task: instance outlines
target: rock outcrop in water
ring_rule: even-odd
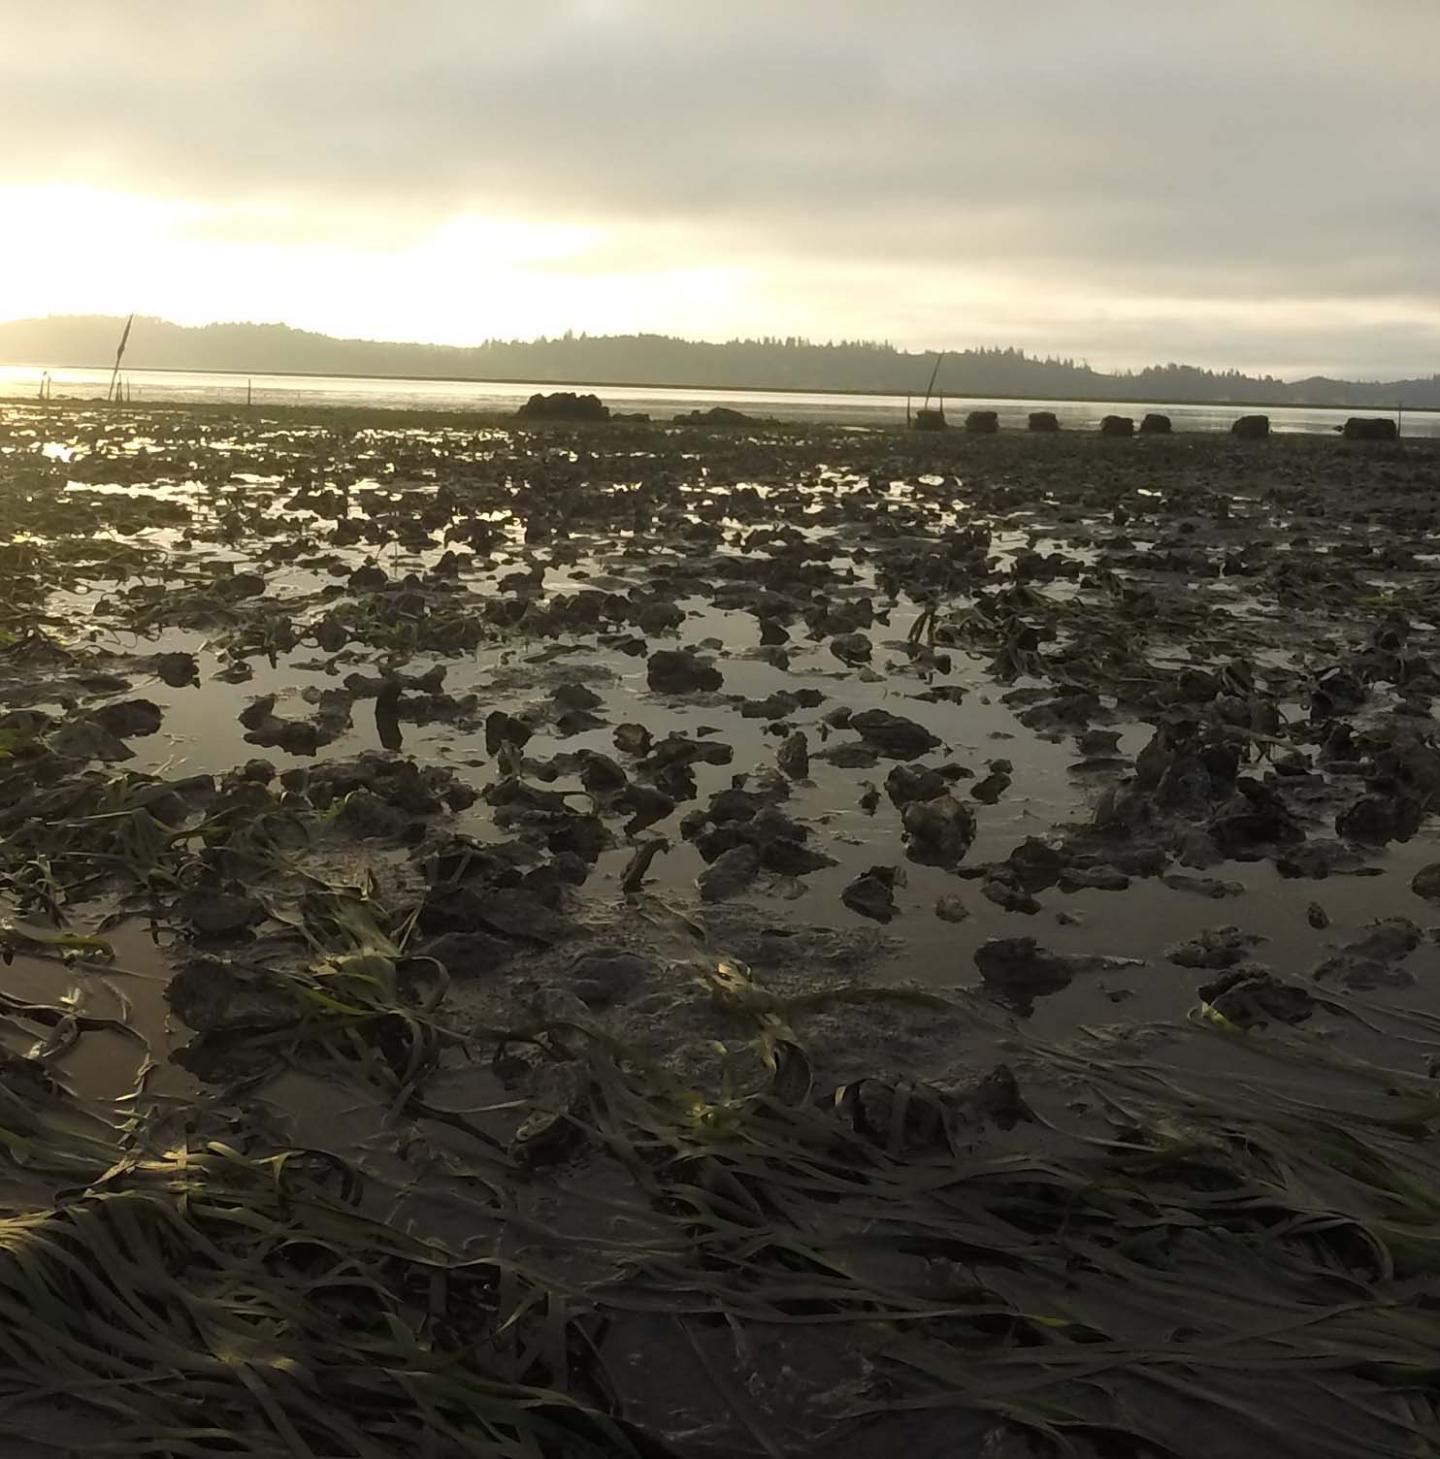
[[[611,410],[594,394],[578,394],[574,392],[563,391],[548,394],[538,393],[531,396],[516,412],[516,419],[522,421],[605,421],[611,418]]]

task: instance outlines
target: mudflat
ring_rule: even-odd
[[[1419,1455],[1435,1430],[1440,883],[1439,443],[1282,436],[919,433],[752,424],[544,423],[364,412],[0,406],[0,1139],[3,1422],[25,1455],[108,1441],[131,1453],[916,1456]]]

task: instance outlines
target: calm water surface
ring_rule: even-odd
[[[905,421],[906,399],[899,395],[686,389],[652,386],[567,386],[543,382],[495,382],[327,376],[253,375],[136,369],[125,373],[133,401],[244,402],[249,384],[255,403],[467,411],[511,411],[532,393],[563,388],[591,389],[616,410],[646,412],[662,420],[676,413],[720,405],[788,421],[894,426]],[[1176,430],[1223,431],[1239,416],[1256,408],[1248,407],[953,397],[944,402],[951,422],[958,425],[971,408],[995,409],[1004,428],[1024,428],[1029,410],[1052,409],[1067,429],[1093,429],[1107,413],[1140,417],[1150,408],[1170,415]],[[1382,413],[1351,408],[1277,407],[1265,410],[1276,432],[1329,432],[1353,415]],[[109,370],[56,369],[49,372],[56,398],[102,398],[109,383]],[[43,371],[39,366],[0,365],[0,396],[35,397]],[[1403,415],[1404,435],[1440,437],[1440,412],[1413,412]]]

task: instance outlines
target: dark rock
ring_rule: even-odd
[[[1120,732],[1111,730],[1087,729],[1076,736],[1076,747],[1082,755],[1088,758],[1111,758],[1117,755]]]
[[[1389,441],[1397,439],[1399,433],[1396,421],[1386,417],[1377,417],[1371,418],[1353,417],[1344,422],[1343,435],[1346,440]]]
[[[798,707],[798,699],[794,695],[784,691],[778,691],[761,700],[752,700],[742,699],[738,701],[741,715],[745,719],[761,719],[775,721],[782,719],[795,711]]]
[[[654,964],[647,957],[613,948],[600,948],[581,955],[570,965],[569,974],[572,991],[591,1008],[606,1007],[628,996],[654,972]]]
[[[1033,411],[1028,414],[1028,429],[1032,432],[1043,432],[1048,433],[1060,431],[1060,423],[1055,413],[1050,411]]]
[[[579,712],[600,708],[604,702],[601,696],[583,684],[571,682],[559,684],[553,691],[550,696],[557,709],[563,712]]]
[[[579,752],[581,781],[587,792],[600,797],[612,795],[624,789],[628,782],[625,770],[612,758],[594,750],[583,750]]]
[[[1423,816],[1420,806],[1407,796],[1367,794],[1360,797],[1337,816],[1335,824],[1337,833],[1348,840],[1378,846],[1395,840],[1408,841],[1419,829]]]
[[[639,609],[635,619],[636,625],[646,636],[656,636],[677,629],[684,622],[685,614],[675,603],[667,601],[649,602]]]
[[[1423,939],[1420,929],[1407,918],[1396,917],[1375,921],[1341,949],[1346,955],[1384,962],[1398,961],[1420,946]]]
[[[1237,966],[1199,989],[1200,997],[1227,1020],[1241,1028],[1262,1027],[1271,1022],[1298,1024],[1312,1015],[1316,999],[1302,986],[1278,979],[1266,971]]]
[[[864,769],[873,767],[877,763],[880,753],[876,747],[861,740],[840,742],[817,751],[813,757],[840,768]]]
[[[968,852],[976,836],[976,820],[969,808],[946,792],[930,800],[908,802],[902,812],[902,822],[909,845],[908,854],[913,860],[930,865],[954,867]]]
[[[133,758],[133,751],[121,740],[92,720],[73,720],[63,724],[48,737],[49,748],[62,759],[77,761],[98,760],[109,763]]]
[[[750,843],[741,843],[720,854],[697,878],[697,885],[702,900],[709,902],[725,900],[740,893],[750,886],[758,874],[760,866],[760,852]]]
[[[1413,893],[1429,901],[1440,902],[1440,862],[1429,864],[1417,872],[1411,880],[1411,889]]]
[[[808,740],[804,732],[798,730],[788,735],[777,751],[777,764],[780,770],[792,779],[799,780],[808,777],[810,768],[810,761]]]
[[[349,629],[335,616],[327,614],[316,622],[313,631],[317,646],[324,652],[334,654],[345,648],[350,639]]]
[[[894,766],[885,779],[885,789],[893,805],[899,810],[914,801],[929,801],[948,792],[950,783],[939,770],[915,763]]]
[[[631,819],[625,826],[626,835],[632,836],[665,819],[675,811],[676,803],[674,799],[655,787],[630,784],[614,802],[615,806],[631,813]]]
[[[1251,415],[1238,418],[1232,423],[1231,434],[1241,439],[1254,440],[1267,438],[1271,429],[1268,415]]]
[[[958,893],[945,893],[938,897],[935,906],[935,915],[943,921],[957,923],[967,920],[970,915],[969,908]]]
[[[997,432],[999,428],[998,413],[992,410],[975,410],[968,413],[965,422],[965,431],[972,434],[992,434]]]
[[[1250,951],[1265,939],[1257,935],[1246,933],[1234,926],[1203,929],[1198,939],[1173,945],[1166,950],[1166,958],[1181,967],[1216,970],[1231,968],[1248,957]]]
[[[1002,867],[993,871],[981,886],[982,894],[988,900],[1007,911],[1033,916],[1041,910],[1041,904],[1031,892],[1012,877]]]
[[[265,908],[258,900],[244,893],[209,888],[186,892],[176,904],[176,915],[187,924],[194,935],[204,938],[220,938],[240,936],[265,917]]]
[[[1009,773],[998,771],[993,771],[978,781],[970,788],[970,794],[977,802],[988,805],[995,805],[1013,782]]]
[[[853,880],[842,890],[841,901],[852,911],[882,923],[888,923],[896,914],[894,891],[902,876],[896,867],[875,866]]]
[[[324,722],[288,719],[274,714],[275,694],[265,695],[249,704],[238,716],[240,723],[246,728],[245,741],[264,747],[279,748],[296,755],[312,755],[348,728],[350,695],[344,691],[326,691],[333,696],[326,704],[330,711]]]
[[[170,687],[185,687],[199,683],[198,663],[193,653],[184,652],[165,652],[156,654],[146,661],[160,679]]]
[[[487,715],[485,723],[485,740],[487,752],[494,757],[506,743],[520,750],[532,737],[534,731],[525,721],[498,708]]]
[[[1147,413],[1142,419],[1139,429],[1141,434],[1169,434],[1172,430],[1171,418],[1167,415],[1159,413]]]
[[[940,1091],[908,1079],[888,1080],[868,1076],[836,1091],[830,1103],[857,1133],[895,1155],[911,1152],[940,1152],[950,1149],[947,1105]]]
[[[351,573],[347,583],[352,592],[366,592],[377,591],[386,587],[390,580],[384,570],[374,563],[367,563]]]
[[[986,985],[1009,998],[1026,1003],[1035,997],[1060,991],[1069,985],[1076,971],[1070,960],[1042,949],[1032,937],[990,938],[974,952],[974,961]]]
[[[563,940],[574,930],[568,920],[548,907],[535,893],[521,887],[504,887],[490,891],[479,899],[476,909],[479,920],[492,931],[510,939],[548,945]]]
[[[1118,437],[1127,437],[1134,434],[1134,418],[1115,415],[1107,415],[1102,419],[1099,429],[1102,435]]]
[[[1008,1065],[999,1064],[968,1089],[958,1094],[956,1100],[961,1112],[968,1121],[988,1121],[1007,1131],[1019,1122],[1034,1120],[1034,1113],[1023,1099],[1016,1077]]]
[[[650,688],[658,693],[675,694],[716,691],[722,687],[723,676],[710,660],[702,658],[690,650],[659,650],[649,658],[647,666],[647,681]]]
[[[850,717],[849,726],[886,756],[898,759],[911,759],[937,748],[941,742],[936,736],[915,721],[882,709],[870,709]]]
[[[616,727],[612,737],[617,749],[623,754],[633,757],[648,755],[653,742],[651,732],[642,724],[627,722]]]
[[[483,976],[500,970],[514,955],[513,945],[487,933],[476,931],[451,931],[432,938],[420,946],[418,954],[438,960],[451,977],[464,979]]]
[[[367,788],[359,787],[350,792],[341,803],[335,823],[348,834],[362,840],[398,840],[406,838],[415,822],[411,814],[394,806]]]
[[[215,591],[222,597],[232,602],[263,595],[266,586],[264,578],[258,573],[243,571],[232,571],[226,576],[220,577],[215,585]]]
[[[846,664],[853,666],[869,662],[873,651],[870,639],[863,633],[857,631],[838,635],[831,640],[830,647],[831,653]]]
[[[135,699],[106,705],[93,711],[93,718],[109,733],[122,738],[147,736],[159,731],[163,717],[160,706],[146,699]]]
[[[1014,883],[1028,891],[1040,891],[1055,885],[1067,863],[1065,854],[1037,837],[1028,837],[1013,849],[1003,866],[1003,870]]]
[[[188,1027],[200,1034],[233,1034],[290,1027],[300,1018],[292,988],[281,975],[257,968],[209,957],[196,957],[186,964],[167,984],[163,994],[171,1010]]]

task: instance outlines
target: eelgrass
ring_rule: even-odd
[[[852,1363],[854,1384],[815,1409],[813,1427],[835,1434],[936,1405],[983,1415],[1060,1452],[1197,1455],[1208,1452],[1414,1457],[1426,1453],[1440,1397],[1440,1314],[1433,1302],[1440,1252],[1430,1107],[1417,1091],[1399,1120],[1347,1111],[1345,1126],[1287,1107],[1257,1079],[1224,1096],[1073,1050],[1032,1050],[1109,1105],[1116,1134],[1085,1140],[1033,1122],[1004,1135],[950,1115],[892,1149],[833,1100],[790,1102],[765,1089],[715,1106],[594,1044],[580,1059],[562,1167],[545,1172],[477,1137],[478,1207],[492,1254],[468,1255],[389,1225],[351,1164],[310,1152],[246,1151],[198,1135],[160,1155],[135,1148],[16,1065],[7,1072],[7,1149],[60,1191],[54,1207],[11,1217],[0,1241],[0,1419],[60,1454],[79,1432],[92,1452],[142,1455],[620,1455],[639,1440],[612,1419],[642,1420],[606,1342],[611,1323],[662,1319],[709,1356],[738,1442],[775,1422],[714,1355],[724,1350],[737,1376],[754,1345],[802,1338],[794,1381],[805,1383],[804,1353]],[[411,1130],[464,1131],[468,1121],[415,1101]],[[536,1181],[550,1181],[555,1225],[527,1210]],[[775,1452],[808,1452],[797,1433],[775,1429]],[[1184,1037],[1223,1039],[1202,1026]]]

